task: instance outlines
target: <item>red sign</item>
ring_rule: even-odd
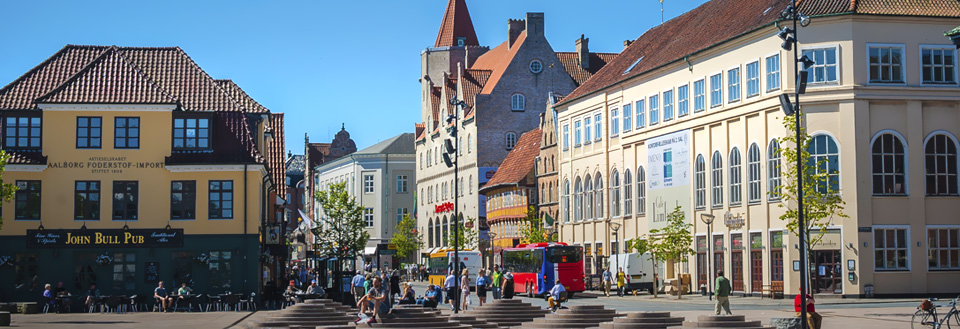
[[[435,213],[441,213],[453,211],[454,207],[453,203],[447,202],[442,204],[435,206]]]

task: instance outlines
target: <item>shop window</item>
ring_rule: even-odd
[[[233,219],[233,180],[213,180],[209,182],[209,219]]]
[[[196,218],[196,181],[171,181],[171,219],[177,220],[194,219]]]
[[[102,117],[77,117],[77,133],[76,148],[81,149],[101,149]]]
[[[953,227],[951,228],[934,228],[928,229],[928,266],[930,270],[960,270],[960,245],[957,244],[960,239],[960,228]]]
[[[41,181],[20,181],[16,181],[17,190],[15,196],[15,220],[40,220],[41,210]]]
[[[228,291],[231,289],[232,255],[233,251],[211,251],[209,257],[209,265],[208,263],[210,287],[217,291]]]
[[[75,205],[75,220],[100,220],[100,181],[75,181],[75,197],[74,201]]]
[[[113,186],[113,220],[138,220],[138,181],[114,181]]]
[[[194,261],[194,251],[176,251],[171,253],[172,268],[174,283],[170,286],[179,289],[181,283],[187,282],[189,286],[193,284],[192,268]]]
[[[136,253],[115,253],[113,261],[113,278],[112,282],[114,291],[132,291],[136,289]]]
[[[6,120],[4,136],[4,144],[7,149],[39,149],[41,146],[41,137],[42,119],[39,117],[7,117]]]
[[[78,291],[86,291],[92,285],[97,283],[97,276],[95,271],[97,254],[92,252],[75,252],[74,279],[74,289]]]
[[[139,140],[140,136],[139,132],[140,126],[139,121],[139,117],[117,117],[115,120],[115,148],[122,149],[137,149],[140,147]]]
[[[29,253],[27,254],[16,254],[14,266],[15,273],[14,290],[23,291],[35,291],[43,288],[39,286],[38,275],[38,264],[36,254]]]
[[[874,228],[875,269],[878,271],[886,271],[909,270],[907,258],[908,247],[907,228]]]
[[[203,149],[210,148],[210,120],[206,118],[176,118],[174,122],[173,147],[176,149]]]

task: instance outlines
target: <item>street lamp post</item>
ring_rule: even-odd
[[[454,314],[459,313],[461,292],[459,290],[460,285],[459,278],[460,273],[459,244],[459,235],[460,217],[458,207],[459,181],[458,174],[459,169],[458,162],[458,152],[457,148],[461,145],[457,143],[458,137],[458,127],[460,123],[460,111],[468,104],[454,96],[448,102],[456,107],[455,113],[446,119],[447,124],[454,124],[449,128],[451,139],[445,139],[445,151],[442,156],[447,168],[454,168],[454,180],[453,195],[454,203],[453,226],[454,266],[453,264],[455,281]]]
[[[706,224],[707,228],[707,248],[708,248],[706,257],[707,261],[707,269],[708,274],[707,291],[708,299],[712,301],[712,295],[711,288],[713,276],[713,272],[711,270],[711,259],[713,256],[711,251],[712,233],[712,224],[715,218],[713,214],[701,213],[701,220]]]
[[[616,248],[619,253],[619,244],[618,231],[621,226],[621,224],[616,222],[610,222],[609,225],[610,229],[612,229],[614,233],[614,237],[615,241],[614,243],[617,243],[618,248]],[[619,271],[619,257],[616,256],[618,255],[611,255],[616,258],[615,259],[615,263],[618,271]]]
[[[789,51],[793,50],[795,84],[794,93],[794,101],[791,105],[788,95],[784,94],[780,96],[781,105],[785,115],[795,115],[795,133],[797,153],[796,166],[797,172],[798,232],[800,243],[800,306],[801,329],[807,329],[806,299],[808,270],[807,263],[807,232],[805,220],[803,184],[803,169],[802,158],[801,121],[799,95],[805,93],[808,74],[807,69],[815,62],[806,56],[799,57],[798,40],[798,21],[801,27],[807,27],[811,22],[809,17],[800,13],[794,5],[788,5],[781,13],[781,19],[788,19],[792,21],[792,29],[788,27],[782,28],[778,35],[784,41],[781,46],[784,50]],[[799,70],[799,64],[804,64],[804,71]]]

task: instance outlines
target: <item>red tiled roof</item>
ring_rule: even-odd
[[[464,0],[449,0],[434,47],[447,47],[456,45],[456,38],[461,37],[466,38],[465,45],[470,46],[477,46],[479,43],[473,24]]]
[[[440,108],[442,104],[447,104],[442,99],[441,91],[441,87],[431,87],[431,96],[432,117],[432,122],[427,122],[427,129],[429,132],[429,127],[436,126],[439,121],[440,112]]]
[[[230,79],[214,80],[219,86],[245,108],[246,108],[248,113],[269,113],[269,109],[263,106],[252,98],[246,92]]]
[[[272,113],[270,116],[269,127],[273,135],[272,140],[268,143],[267,160],[267,164],[270,175],[278,195],[281,195],[286,192],[280,187],[285,185],[286,164],[285,151],[285,144],[284,113]]]
[[[491,74],[487,81],[483,86],[480,94],[490,94],[521,47],[527,36],[526,31],[522,31],[511,48],[507,49],[507,41],[479,57],[471,69],[481,69],[490,70]]]
[[[309,160],[308,166],[309,170],[323,163],[324,163],[326,154],[329,154],[331,143],[308,143],[307,148],[307,156]]]
[[[110,47],[80,71],[56,88],[35,100],[41,103],[126,103],[149,104],[176,104],[177,100],[159,87],[138,68],[127,61],[117,47]]]
[[[415,126],[415,140],[418,140],[423,138],[426,136],[425,131],[425,125],[422,123],[416,123]]]
[[[939,17],[955,17],[960,16],[960,1],[954,0],[799,0],[798,5],[801,12],[808,15],[820,15],[844,13],[850,13],[880,15],[930,16]]]
[[[519,183],[530,174],[534,167],[536,157],[540,154],[541,130],[538,128],[527,132],[522,135],[517,142],[513,150],[510,151],[493,176],[481,189],[482,194],[484,190],[501,185],[511,185]]]
[[[465,112],[465,118],[474,114],[475,102],[475,96],[479,94],[485,84],[486,84],[492,73],[490,70],[466,69],[461,79],[464,102],[468,103],[468,106]]]
[[[0,109],[18,109],[27,110],[36,108],[35,99],[52,90],[73,76],[101,54],[105,47],[80,47],[68,45],[37,66],[28,71],[21,76],[4,87],[0,91]]]
[[[573,80],[577,86],[581,85],[585,82],[604,66],[616,57],[619,53],[589,53],[589,68],[585,69],[580,65],[578,52],[557,52],[556,55],[561,64]]]

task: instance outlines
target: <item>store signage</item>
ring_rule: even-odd
[[[435,206],[435,213],[441,213],[453,211],[454,206],[451,202],[448,202],[438,205]]]
[[[95,247],[182,247],[184,242],[183,235],[183,229],[108,229],[102,230],[86,229],[60,230],[47,229],[43,230],[27,230],[27,248],[72,248]]]
[[[126,157],[111,157],[90,157],[84,160],[74,161],[52,161],[48,163],[48,168],[65,169],[84,169],[89,170],[93,173],[98,174],[116,174],[123,173],[123,169],[161,169],[165,168],[165,163],[161,161],[154,161],[138,162],[128,161]]]
[[[743,227],[745,223],[744,218],[742,214],[738,214],[734,215],[729,212],[724,215],[724,224],[731,229],[739,229]]]

